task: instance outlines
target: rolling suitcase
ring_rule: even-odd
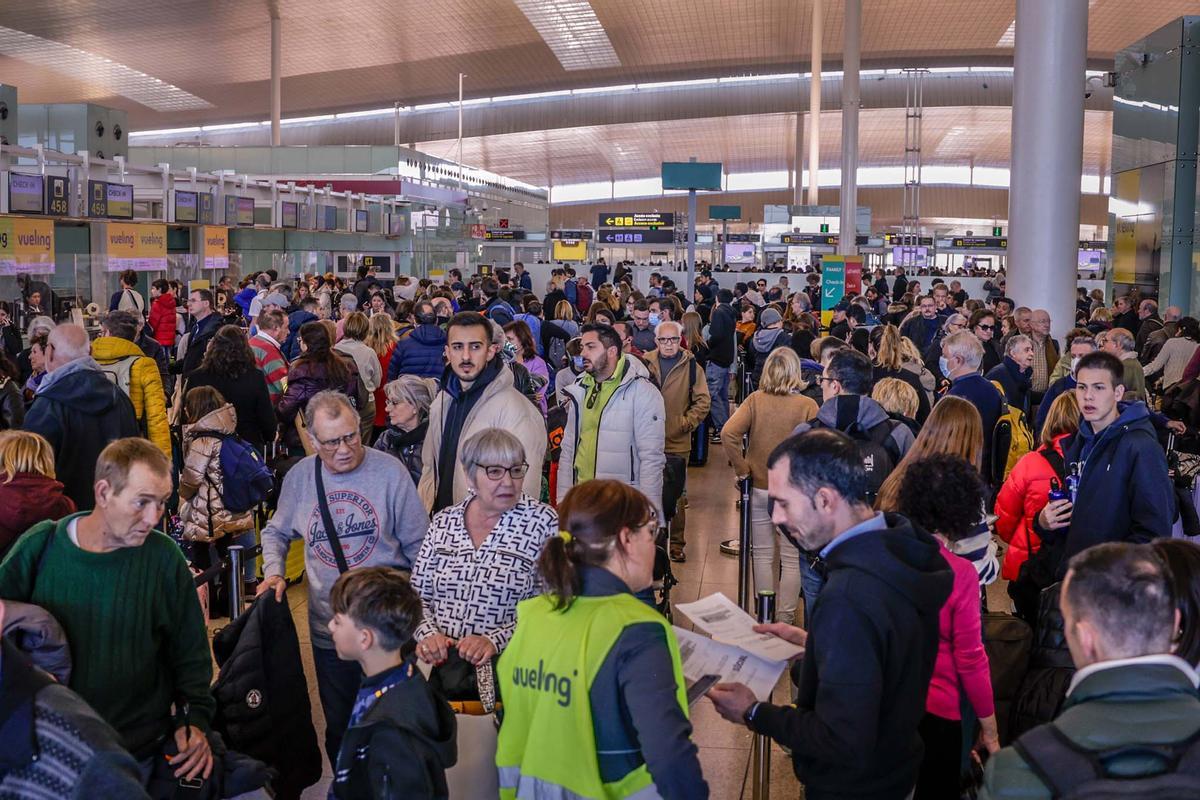
[[[710,421],[707,417],[692,433],[691,448],[688,465],[694,467],[704,466],[707,462],[710,444],[709,439]]]

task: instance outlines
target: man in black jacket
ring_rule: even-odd
[[[93,487],[96,462],[102,450],[111,442],[119,438],[141,436],[140,427],[130,398],[105,375],[90,354],[89,334],[80,326],[63,324],[50,333],[46,348],[46,364],[48,371],[25,418],[23,429],[41,435],[48,440],[55,454],[56,476],[64,485],[64,493],[73,500],[79,511],[93,509],[95,501]]]
[[[712,311],[707,342],[709,349],[709,360],[704,370],[711,400],[712,436],[719,443],[719,432],[729,417],[729,392],[730,372],[736,352],[736,315],[731,304],[733,299],[732,291],[721,288],[717,293],[718,302]]]
[[[171,372],[186,377],[199,368],[209,344],[221,324],[221,318],[213,312],[213,293],[207,289],[197,289],[190,292],[187,305],[191,322],[188,328],[188,342],[184,357],[172,365]]]
[[[722,717],[768,736],[791,750],[794,768],[809,800],[850,797],[901,800],[913,789],[923,748],[917,729],[925,709],[925,699],[937,652],[939,611],[951,591],[953,576],[934,539],[899,515],[874,512],[866,500],[867,478],[858,446],[848,436],[829,429],[794,435],[779,445],[769,457],[768,490],[773,507],[772,520],[799,549],[819,554],[818,567],[826,573],[826,584],[809,613],[808,632],[780,622],[755,628],[805,647],[797,703],[791,708],[757,701],[750,689],[740,684],[717,684],[708,694]]]

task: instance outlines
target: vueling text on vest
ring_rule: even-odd
[[[559,676],[552,672],[545,672],[543,662],[540,658],[536,669],[532,667],[515,666],[513,672],[513,681],[515,685],[536,690],[557,694],[559,706],[565,707],[570,704],[572,691],[572,678],[564,675]],[[577,670],[571,674],[577,675]]]

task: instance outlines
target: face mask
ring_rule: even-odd
[[[660,322],[661,318],[659,314],[651,313],[649,316],[649,323],[652,328],[656,328]]]
[[[939,367],[940,372],[941,370],[942,375],[949,376],[950,372],[950,369],[948,361],[944,356],[940,356],[938,361]]]
[[[575,356],[572,358],[573,368],[575,372],[582,372],[584,368],[584,360],[582,356]]]
[[[1072,375],[1076,374],[1077,366],[1082,357],[1075,357],[1071,358],[1070,371]]]

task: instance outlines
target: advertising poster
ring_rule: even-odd
[[[832,321],[833,310],[846,293],[846,274],[847,266],[845,257],[829,255],[822,258],[821,309],[821,319],[822,325],[828,327]]]
[[[228,228],[219,226],[205,226],[202,230],[204,249],[204,270],[224,270],[229,268],[228,237]]]
[[[48,274],[54,272],[55,251],[54,244],[54,223],[50,220],[6,218],[0,218],[0,275],[9,276],[19,274]]]
[[[844,294],[862,294],[862,258],[857,256],[848,256],[844,258],[845,267]]]
[[[106,272],[119,272],[127,269],[137,271],[165,271],[167,267],[166,244],[166,226],[162,224],[133,224],[109,223],[106,228],[108,262]]]

